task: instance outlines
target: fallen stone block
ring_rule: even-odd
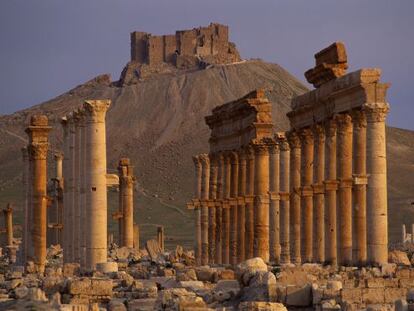
[[[311,305],[312,301],[312,289],[310,285],[306,285],[302,287],[296,286],[292,285],[294,286],[287,286],[286,289],[286,305],[296,307],[306,307]]]
[[[248,302],[243,302],[239,304],[238,309],[238,310],[243,311],[287,311],[286,307],[282,304],[281,303],[263,302],[250,301]]]

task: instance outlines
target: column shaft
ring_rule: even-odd
[[[216,241],[216,208],[217,190],[218,168],[218,161],[216,155],[210,155],[210,175],[209,198],[209,230],[208,234],[209,238],[209,263],[214,265],[216,257],[215,255],[216,247],[215,245]]]
[[[119,174],[120,189],[119,193],[122,204],[120,207],[120,211],[122,216],[120,223],[122,223],[122,233],[121,246],[132,248],[133,246],[133,226],[134,222],[133,215],[133,189],[134,183],[133,168],[128,158],[122,158],[119,162],[118,170]]]
[[[325,179],[325,133],[324,129],[321,125],[317,125],[314,127],[315,147],[315,152],[314,183],[313,187],[314,211],[315,220],[314,227],[314,248],[313,257],[315,262],[322,263],[325,261],[325,212],[324,187],[323,183]]]
[[[280,254],[281,250],[280,241],[280,199],[279,195],[280,189],[280,152],[278,144],[272,144],[269,149],[270,149],[270,183],[269,187],[270,195],[269,226],[270,234],[269,240],[270,248],[270,261],[271,261],[279,265],[280,261]]]
[[[225,170],[224,163],[224,156],[220,153],[217,157],[218,170],[217,185],[217,194],[216,196],[218,200],[216,202],[216,238],[215,247],[216,245],[215,256],[216,256],[215,261],[218,264],[222,264],[223,260],[222,259],[222,237],[223,233],[222,216],[223,204],[222,206],[223,198],[224,174]]]
[[[245,228],[246,224],[245,217],[245,206],[246,184],[247,173],[246,171],[247,167],[245,150],[239,150],[239,171],[238,178],[239,176],[238,185],[238,199],[237,214],[238,218],[237,221],[238,227],[237,231],[238,237],[237,236],[238,254],[238,262],[241,262],[245,260],[245,255],[246,251],[245,246]]]
[[[366,221],[367,223],[366,214],[366,186],[367,182],[366,167],[366,126],[367,126],[365,114],[360,111],[353,114],[354,151],[353,156],[354,169],[353,204],[352,216],[353,218],[353,263],[360,265],[365,265],[367,258],[367,240]]]
[[[230,155],[226,153],[225,158],[225,173],[224,180],[225,178],[224,187],[224,198],[222,216],[223,227],[222,246],[223,246],[222,251],[222,258],[223,264],[230,264],[230,210],[229,201],[231,192],[231,162]]]
[[[202,176],[201,199],[201,242],[202,240],[201,263],[203,265],[207,265],[209,261],[209,255],[208,234],[208,215],[209,215],[208,211],[209,207],[208,203],[209,195],[210,168],[210,162],[208,154],[201,154],[200,157],[202,168]]]
[[[255,144],[253,146],[255,153],[255,160],[254,205],[254,257],[261,257],[265,262],[269,262],[269,153],[268,146],[264,144]]]
[[[74,147],[74,176],[73,180],[74,190],[74,203],[73,205],[74,209],[73,211],[74,215],[73,228],[72,228],[74,236],[74,261],[80,264],[81,258],[81,214],[80,205],[81,201],[80,194],[80,179],[81,173],[80,169],[81,157],[81,137],[79,124],[81,118],[77,110],[74,114],[74,138],[75,142]]]
[[[237,222],[238,218],[237,213],[238,184],[238,175],[239,171],[238,162],[238,154],[235,152],[231,152],[231,177],[230,196],[231,200],[230,201],[230,220],[231,218],[230,227],[230,263],[235,266],[238,262],[238,247],[237,243],[238,239],[238,231],[237,233],[238,226]]]
[[[344,265],[352,265],[352,137],[353,133],[352,126],[352,118],[347,114],[337,115],[338,131],[338,169],[339,191],[339,242],[339,264]]]
[[[289,145],[285,137],[281,137],[279,140],[280,152],[280,219],[280,234],[281,252],[281,256],[280,260],[282,264],[290,263],[290,203],[289,199],[290,169],[290,152]]]
[[[110,104],[110,100],[89,100],[84,103],[84,107],[86,116],[87,136],[87,149],[86,164],[89,169],[87,172],[86,181],[87,224],[88,232],[86,232],[86,268],[91,270],[96,268],[96,264],[107,262],[107,183],[106,176],[107,172],[106,153],[106,137],[105,118],[106,112]]]
[[[194,216],[195,220],[195,231],[196,231],[194,244],[196,264],[199,265],[201,264],[201,212],[199,204],[195,207]],[[196,200],[199,201],[201,198],[202,168],[199,156],[193,156],[193,160],[195,167],[195,184],[194,195]]]
[[[367,225],[368,261],[373,264],[385,264],[388,260],[388,224],[387,201],[387,179],[386,156],[386,142],[385,119],[389,109],[388,104],[374,103],[376,104],[368,104],[365,108],[367,119],[367,171],[369,178],[367,193],[367,215],[368,221]]]
[[[254,246],[254,204],[253,200],[254,190],[255,168],[255,162],[254,151],[252,147],[247,147],[246,150],[247,157],[246,180],[246,196],[245,229],[245,259],[253,258],[254,254],[253,252]]]
[[[301,179],[301,147],[299,137],[296,132],[290,132],[288,137],[290,148],[290,210],[291,238],[292,236],[291,246],[292,244],[291,253],[291,259],[293,263],[297,264],[301,264],[301,199],[300,195]]]
[[[325,254],[327,263],[335,265],[337,264],[337,183],[337,126],[336,121],[332,119],[326,123],[326,170],[325,191],[326,213],[326,219]]]

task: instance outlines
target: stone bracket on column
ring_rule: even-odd
[[[281,201],[289,201],[290,199],[290,193],[288,192],[279,192],[279,196]]]
[[[325,191],[334,191],[338,190],[338,184],[339,184],[338,180],[325,180],[324,183],[325,187]]]
[[[325,192],[325,187],[323,183],[318,183],[320,184],[313,184],[312,186],[314,195],[315,194],[324,194]]]
[[[313,195],[313,191],[312,186],[304,186],[299,189],[301,189],[300,194],[301,192],[302,197],[312,197]]]
[[[337,180],[339,181],[339,188],[352,188],[353,183],[353,179],[341,179]]]
[[[367,185],[368,183],[368,181],[369,175],[362,175],[354,174],[353,177],[353,184],[356,185]]]
[[[238,197],[237,200],[237,205],[244,205],[246,202],[245,197]]]
[[[273,201],[274,200],[280,200],[280,196],[279,193],[274,192],[270,191],[269,192],[269,199]]]
[[[250,204],[254,203],[254,196],[250,195],[248,195],[244,197],[245,201],[246,204]]]

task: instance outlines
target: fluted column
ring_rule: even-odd
[[[201,264],[201,248],[202,250],[201,243],[202,245],[201,238],[201,209],[198,203],[195,207],[195,216],[194,214],[195,222],[195,232],[196,230],[195,239],[195,244],[194,246],[195,250],[195,254],[196,264],[199,265]],[[201,188],[202,180],[201,182],[202,174],[202,168],[199,155],[193,156],[193,160],[195,168],[195,178],[194,195],[195,199],[199,201],[201,198]]]
[[[366,104],[365,110],[367,121],[367,171],[369,178],[367,192],[367,215],[368,221],[367,225],[368,261],[373,264],[385,264],[388,260],[388,223],[387,200],[387,178],[386,155],[386,143],[385,120],[390,107],[385,103]]]
[[[119,208],[122,217],[121,221],[122,225],[121,246],[132,248],[133,246],[133,227],[134,223],[133,214],[133,191],[134,181],[133,168],[128,158],[121,158],[119,162],[118,168],[119,176],[119,193],[121,205]]]
[[[253,145],[255,153],[255,160],[254,205],[254,257],[261,257],[265,262],[269,262],[269,151],[267,145],[259,143]]]
[[[245,260],[245,252],[246,254],[245,245],[245,230],[246,226],[245,215],[245,206],[246,184],[246,179],[247,175],[246,168],[247,170],[246,154],[244,149],[241,149],[238,154],[239,162],[238,187],[238,191],[237,214],[238,218],[237,222],[238,226],[237,232],[238,236],[237,238],[238,252],[238,262],[241,262]]]
[[[216,154],[210,154],[210,170],[209,203],[209,230],[208,234],[209,244],[209,264],[215,264],[215,257],[216,245],[215,247],[216,239],[216,208],[217,190],[218,168],[218,160]]]
[[[221,153],[217,155],[218,174],[217,178],[216,211],[216,240],[215,244],[216,248],[215,253],[215,263],[222,264],[222,245],[223,227],[222,222],[223,204],[224,192],[223,194],[225,168],[224,159],[223,155]]]
[[[280,241],[280,198],[279,194],[280,188],[280,154],[279,145],[276,143],[270,145],[269,149],[270,161],[270,182],[269,187],[270,199],[269,222],[270,238],[269,236],[270,252],[270,261],[271,261],[279,265],[280,261],[280,254],[281,250]]]
[[[48,118],[42,114],[31,118],[30,124],[26,131],[29,137],[29,143],[28,147],[29,153],[29,157],[32,162],[32,206],[30,207],[33,211],[33,226],[32,237],[34,252],[34,258],[33,258],[37,271],[43,274],[46,260],[46,244],[47,210],[47,155],[49,146],[48,139],[48,134],[52,128],[48,126]]]
[[[322,263],[325,261],[325,212],[324,193],[325,167],[325,132],[324,127],[320,125],[316,125],[314,128],[315,148],[314,161],[314,180],[313,189],[314,211],[314,221],[315,219],[314,228],[314,248],[313,257],[315,262]]]
[[[87,149],[86,164],[88,168],[86,180],[87,226],[86,239],[86,268],[91,270],[96,268],[96,263],[103,263],[107,262],[107,190],[106,169],[107,165],[106,158],[106,133],[105,120],[106,112],[110,104],[110,100],[87,100],[84,104],[87,132]]]
[[[336,122],[333,118],[332,120],[327,121],[325,131],[326,129],[326,169],[325,192],[326,215],[325,232],[325,252],[326,262],[335,265],[337,264],[337,191],[338,187],[337,174],[337,126]]]
[[[208,239],[208,203],[209,191],[210,169],[210,162],[208,154],[201,154],[200,159],[202,167],[202,174],[201,197],[201,239],[202,243],[201,254],[201,265],[207,265],[209,260],[209,253],[208,248],[209,250]]]
[[[302,217],[303,229],[301,233],[302,235],[302,262],[312,262],[313,256],[313,191],[312,187],[313,179],[314,143],[313,134],[311,129],[307,128],[301,131],[300,133],[302,148],[301,184],[301,195]]]
[[[289,199],[290,167],[290,149],[286,137],[281,137],[278,139],[280,151],[280,235],[281,253],[280,262],[283,264],[290,263],[290,203]]]
[[[81,173],[80,169],[81,157],[81,136],[80,129],[79,125],[81,118],[79,111],[75,111],[73,115],[74,127],[74,147],[73,151],[74,157],[74,172],[73,185],[74,189],[73,220],[73,226],[72,228],[74,236],[74,261],[80,263],[81,259],[81,238],[82,234],[81,229],[81,216],[80,201],[81,203],[80,194],[80,189]]]
[[[253,252],[254,236],[254,203],[253,201],[254,189],[255,169],[254,162],[255,164],[254,149],[250,146],[246,148],[247,163],[246,174],[246,195],[245,227],[245,259],[253,258],[254,254]]]
[[[292,236],[291,245],[292,245],[291,252],[291,261],[296,264],[300,264],[301,262],[301,189],[301,146],[299,137],[296,132],[289,132],[288,139],[290,147],[290,210],[291,238]]]
[[[224,158],[225,164],[224,188],[224,197],[222,215],[223,230],[222,243],[223,248],[222,249],[222,260],[223,264],[230,264],[230,220],[231,222],[230,215],[230,209],[229,202],[231,191],[231,158],[229,153],[226,153]]]
[[[353,171],[354,186],[353,184],[353,208],[352,212],[353,224],[353,263],[360,265],[365,265],[367,258],[367,244],[366,194],[367,177],[366,172],[366,128],[367,126],[365,114],[361,111],[357,111],[352,115],[353,123],[354,144],[353,161],[354,166]]]
[[[238,235],[237,228],[238,230],[237,219],[238,221],[237,210],[238,186],[238,175],[239,171],[238,164],[239,166],[238,160],[238,156],[237,152],[230,152],[231,162],[231,187],[230,194],[230,220],[231,218],[230,227],[230,263],[235,266],[238,262],[238,244],[237,246]]]
[[[336,117],[338,125],[338,169],[339,191],[338,201],[339,205],[339,265],[352,265],[352,150],[353,152],[352,143],[353,137],[352,120],[350,114],[341,114]]]

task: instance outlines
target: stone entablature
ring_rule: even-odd
[[[254,139],[259,140],[266,137],[271,137],[273,129],[271,110],[271,104],[266,97],[263,90],[257,90],[248,94],[242,98],[215,108],[212,115],[206,117],[206,122],[212,131],[209,141],[210,145],[210,152],[214,152],[239,149],[248,146]]]
[[[229,37],[229,33],[228,26],[214,23],[206,27],[200,27],[189,30],[182,30],[170,35],[155,36],[145,32],[131,32],[131,60],[143,64],[154,66],[166,63],[171,64],[179,68],[197,65],[203,61],[207,63],[228,63],[240,61],[240,57],[234,44],[228,41]]]

